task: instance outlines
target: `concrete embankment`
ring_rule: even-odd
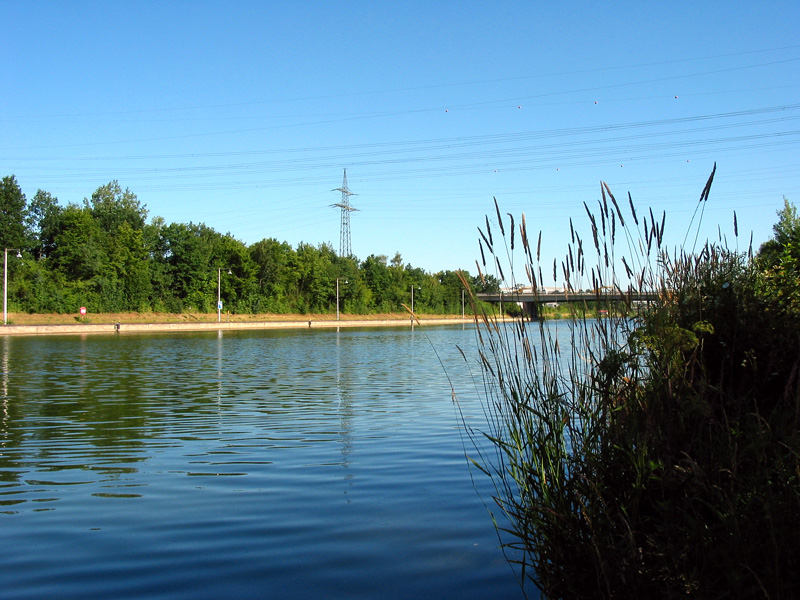
[[[5,325],[0,328],[0,335],[79,335],[101,333],[147,333],[239,330],[306,329],[326,329],[364,327],[412,327],[412,322],[410,318],[404,319],[378,320],[306,320],[247,322],[202,322],[180,323],[110,323],[96,324],[92,323],[33,325]],[[413,326],[455,325],[474,322],[471,317],[463,319],[423,319],[413,322]]]

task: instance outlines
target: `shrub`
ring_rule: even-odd
[[[588,279],[594,288],[627,289],[626,311],[609,310],[609,317],[597,321],[574,312],[566,338],[554,323],[505,323],[485,311],[478,319],[478,337],[487,423],[483,433],[467,429],[472,441],[472,462],[494,481],[494,503],[503,518],[496,521],[509,560],[518,565],[522,584],[533,583],[549,598],[626,598],[691,596],[701,598],[800,598],[800,326],[798,306],[787,301],[786,279],[760,271],[750,255],[729,250],[722,242],[705,244],[696,254],[663,249],[664,218],[639,217],[631,200],[625,216],[605,183],[597,212],[587,210],[593,232],[590,246],[574,231],[562,269],[571,288]],[[531,250],[523,217],[519,232],[528,280],[535,290],[541,280],[538,251]],[[481,237],[493,263],[515,238],[513,222],[507,234],[498,210],[503,246],[494,247],[490,231]],[[633,290],[657,293],[645,309],[634,312]],[[597,266],[587,267],[585,247],[591,249]],[[712,173],[699,202],[706,202],[713,177]],[[597,295],[598,309],[611,302]],[[614,269],[617,262],[625,268],[624,277]],[[628,251],[616,256],[621,245]]]

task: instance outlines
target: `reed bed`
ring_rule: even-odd
[[[630,194],[622,206],[604,183],[597,207],[586,206],[590,234],[583,238],[570,222],[570,240],[563,261],[552,264],[554,279],[560,271],[569,290],[592,286],[599,307],[608,302],[608,318],[594,319],[575,311],[566,330],[543,321],[506,323],[493,313],[476,309],[485,427],[473,428],[465,422],[470,462],[495,484],[490,509],[508,560],[514,565],[524,592],[534,585],[548,598],[800,598],[800,377],[800,312],[782,300],[786,296],[752,254],[729,249],[724,236],[697,247],[696,232],[687,232],[684,248],[669,251],[664,244],[665,217],[647,211],[639,215]],[[502,215],[496,200],[496,231],[487,219],[479,237],[482,271],[491,270],[514,285],[518,271],[535,291],[542,284],[541,233],[534,244],[523,216],[516,227],[512,215]],[[713,170],[699,198],[696,214],[699,223],[712,186]],[[657,298],[644,307],[633,304],[633,291],[657,292]],[[602,295],[605,288],[627,293],[628,301],[614,305]],[[738,226],[734,213],[734,236],[738,248]],[[685,248],[694,233],[691,251]]]

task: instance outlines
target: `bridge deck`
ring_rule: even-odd
[[[532,302],[541,304],[554,302],[555,303],[607,300],[651,301],[657,299],[658,294],[654,292],[634,292],[621,294],[617,292],[596,294],[591,292],[564,292],[540,293],[521,291],[497,293],[478,293],[477,298],[489,302],[520,302],[527,303]]]

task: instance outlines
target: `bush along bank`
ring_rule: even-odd
[[[478,341],[487,421],[482,431],[466,428],[473,445],[467,450],[474,465],[494,481],[492,511],[508,559],[516,565],[523,589],[533,583],[549,598],[791,598],[800,597],[800,305],[796,300],[800,259],[790,241],[767,261],[760,256],[730,250],[723,241],[706,243],[698,252],[668,251],[662,246],[665,220],[638,214],[630,197],[624,211],[605,184],[599,209],[588,213],[592,238],[583,239],[574,231],[563,266],[569,281],[618,288],[622,279],[638,290],[657,291],[659,298],[634,315],[609,309],[609,318],[571,317],[567,339],[546,322],[502,325],[488,312],[479,317]],[[524,217],[519,231],[503,231],[504,247],[515,239],[524,252],[526,276],[533,286],[541,273],[537,253],[529,246]],[[700,203],[707,201],[714,173],[701,194]],[[489,244],[490,265],[496,248]]]

